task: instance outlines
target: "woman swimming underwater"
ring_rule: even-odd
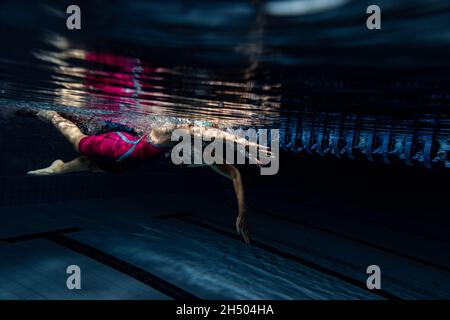
[[[27,172],[31,175],[39,176],[48,175],[53,175],[85,171],[103,173],[109,171],[107,167],[114,167],[115,164],[142,163],[165,154],[169,148],[178,142],[171,141],[172,132],[176,129],[183,130],[189,135],[204,134],[213,137],[220,137],[225,141],[230,141],[248,146],[252,143],[245,139],[228,133],[222,130],[188,125],[169,125],[151,129],[149,133],[139,137],[124,131],[115,131],[97,135],[86,135],[71,121],[63,117],[55,111],[41,110],[36,114],[41,120],[50,121],[71,144],[76,151],[80,153],[78,157],[68,162],[56,160],[48,167]],[[246,220],[247,210],[245,205],[244,190],[241,175],[238,169],[230,164],[213,164],[209,166],[224,176],[232,180],[238,204],[238,215],[236,221],[236,229],[243,237],[246,243],[250,243]]]

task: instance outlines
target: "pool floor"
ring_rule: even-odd
[[[429,222],[425,229],[423,221],[397,221],[395,217],[383,217],[383,212],[360,210],[351,206],[344,208],[326,208],[312,197],[304,195],[296,203],[287,189],[281,194],[292,200],[260,201],[251,208],[249,220],[252,244],[246,245],[234,229],[234,210],[232,202],[224,202],[223,196],[213,190],[200,198],[207,197],[209,201],[200,201],[194,190],[175,191],[166,193],[99,199],[88,199],[63,202],[34,204],[1,207],[0,241],[0,299],[441,299],[450,297],[450,243],[446,225]],[[369,290],[365,284],[369,275],[365,271],[370,264],[381,268],[381,290]],[[65,272],[69,265],[77,265],[81,271],[81,289],[69,290],[65,284],[69,275]],[[269,199],[271,190],[257,190],[259,199]]]

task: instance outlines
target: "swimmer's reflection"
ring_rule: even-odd
[[[244,126],[268,124],[276,117],[281,104],[280,82],[262,81],[264,71],[260,69],[258,58],[262,51],[262,43],[252,38],[250,45],[253,50],[244,53],[249,55],[249,67],[244,70],[236,70],[235,76],[230,77],[212,70],[201,70],[184,66],[173,66],[169,68],[157,65],[145,59],[106,52],[71,48],[69,41],[62,47],[52,36],[50,44],[55,46],[56,51],[42,50],[33,52],[36,58],[52,64],[53,81],[57,86],[54,93],[55,103],[70,106],[87,109],[95,109],[105,111],[114,121],[123,122],[120,115],[130,111],[145,114],[164,116],[186,117],[204,120],[226,126],[239,125]],[[262,29],[258,23],[257,30]],[[256,38],[260,38],[258,30]]]

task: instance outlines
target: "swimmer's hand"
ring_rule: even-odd
[[[49,167],[32,171],[30,171],[26,174],[36,176],[41,176],[54,175],[59,173],[64,166],[64,162],[61,160],[57,160],[53,162]]]
[[[236,220],[236,228],[237,232],[243,236],[244,240],[247,244],[250,244],[250,238],[248,229],[247,225],[246,216],[246,211],[241,211],[238,216]]]

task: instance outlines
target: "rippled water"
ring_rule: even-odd
[[[365,27],[366,9],[371,1],[330,0],[290,1],[128,1],[81,1],[82,31],[69,31],[65,26],[67,1],[3,1],[0,7],[0,27],[3,43],[0,55],[0,106],[4,113],[12,107],[30,106],[80,114],[89,118],[111,119],[141,129],[154,125],[156,121],[195,121],[207,125],[282,128],[283,148],[291,151],[353,157],[362,157],[389,162],[395,157],[408,164],[448,166],[450,87],[449,71],[450,35],[450,4],[443,1],[377,1],[382,10],[382,30],[370,31]]]

